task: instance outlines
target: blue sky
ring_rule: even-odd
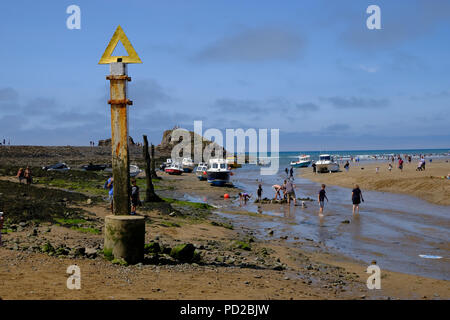
[[[153,143],[159,143],[164,130],[179,125],[192,130],[194,120],[203,120],[203,128],[280,128],[280,150],[315,150],[413,148],[449,148],[450,60],[450,2],[445,0],[366,1],[362,0],[320,1],[159,1],[12,1],[3,3],[0,13],[0,36],[2,40],[0,86],[0,138],[11,139],[12,144],[57,145],[85,145],[110,136],[110,121],[108,100],[108,66],[97,64],[117,25],[121,25],[144,64],[128,66],[131,79],[129,95],[134,104],[130,109],[130,135],[139,142],[146,133]],[[382,30],[368,30],[366,26],[366,8],[371,4],[380,5]],[[66,7],[76,3],[81,9],[81,30],[66,29]]]

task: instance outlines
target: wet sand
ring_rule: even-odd
[[[396,163],[393,163],[393,168],[391,172],[387,169],[390,162],[382,161],[371,163],[350,163],[350,169],[347,173],[341,164],[341,172],[334,173],[314,174],[311,168],[303,168],[300,172],[301,177],[320,183],[331,185],[335,185],[348,188],[352,188],[355,183],[359,185],[362,190],[370,190],[411,195],[427,201],[434,204],[450,206],[450,180],[441,178],[450,173],[450,163],[443,160],[435,160],[431,163],[427,162],[425,171],[416,171],[417,166],[417,162],[405,163],[403,171],[398,170]],[[379,167],[379,174],[376,173],[376,167]]]

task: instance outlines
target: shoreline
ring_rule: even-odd
[[[334,173],[313,174],[312,168],[301,168],[299,176],[317,183],[323,183],[327,185],[333,185],[352,189],[355,183],[359,185],[363,192],[365,190],[403,194],[416,197],[432,204],[443,206],[450,206],[450,180],[442,178],[450,173],[450,162],[445,162],[449,160],[436,160],[431,163],[427,162],[426,171],[416,171],[417,166],[416,162],[408,163],[405,162],[403,172],[398,169],[395,162],[391,172],[387,169],[389,161],[382,161],[366,163],[350,164],[350,169],[347,173],[341,164],[342,171]],[[379,173],[376,173],[376,167],[379,167]]]

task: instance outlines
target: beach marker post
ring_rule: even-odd
[[[128,76],[127,63],[142,63],[136,52],[120,26],[118,26],[98,64],[110,64],[110,74],[105,78],[110,81],[110,99],[107,103],[111,105],[111,134],[113,185],[113,215],[105,216],[104,241],[104,249],[105,255],[112,256],[116,259],[122,259],[131,264],[143,261],[145,238],[145,221],[143,216],[130,216],[130,185],[128,145],[129,141],[128,130],[128,106],[132,104],[127,95],[127,83],[132,80]],[[129,56],[111,56],[119,41],[121,41]]]

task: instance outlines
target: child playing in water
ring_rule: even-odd
[[[239,193],[239,197],[241,204],[243,200],[245,205],[246,204],[249,198],[250,199],[251,197],[252,196],[247,193]]]
[[[324,200],[326,199],[328,203],[328,197],[327,199],[325,188],[326,188],[325,184],[322,184],[321,189],[319,192],[318,197],[318,201],[320,208],[319,213],[319,217],[323,217]]]
[[[271,187],[275,190],[276,193],[275,194],[275,200],[277,200],[279,195],[280,200],[282,200],[282,197],[280,191],[281,193],[282,187],[282,186],[276,184]]]
[[[262,186],[260,183],[259,186],[257,190],[257,198],[258,202],[261,202],[262,193],[263,189],[262,191]]]
[[[359,189],[359,185],[355,184],[355,188],[352,191],[353,212],[354,215],[356,211],[357,214],[359,214],[359,204],[364,201],[361,190]]]

